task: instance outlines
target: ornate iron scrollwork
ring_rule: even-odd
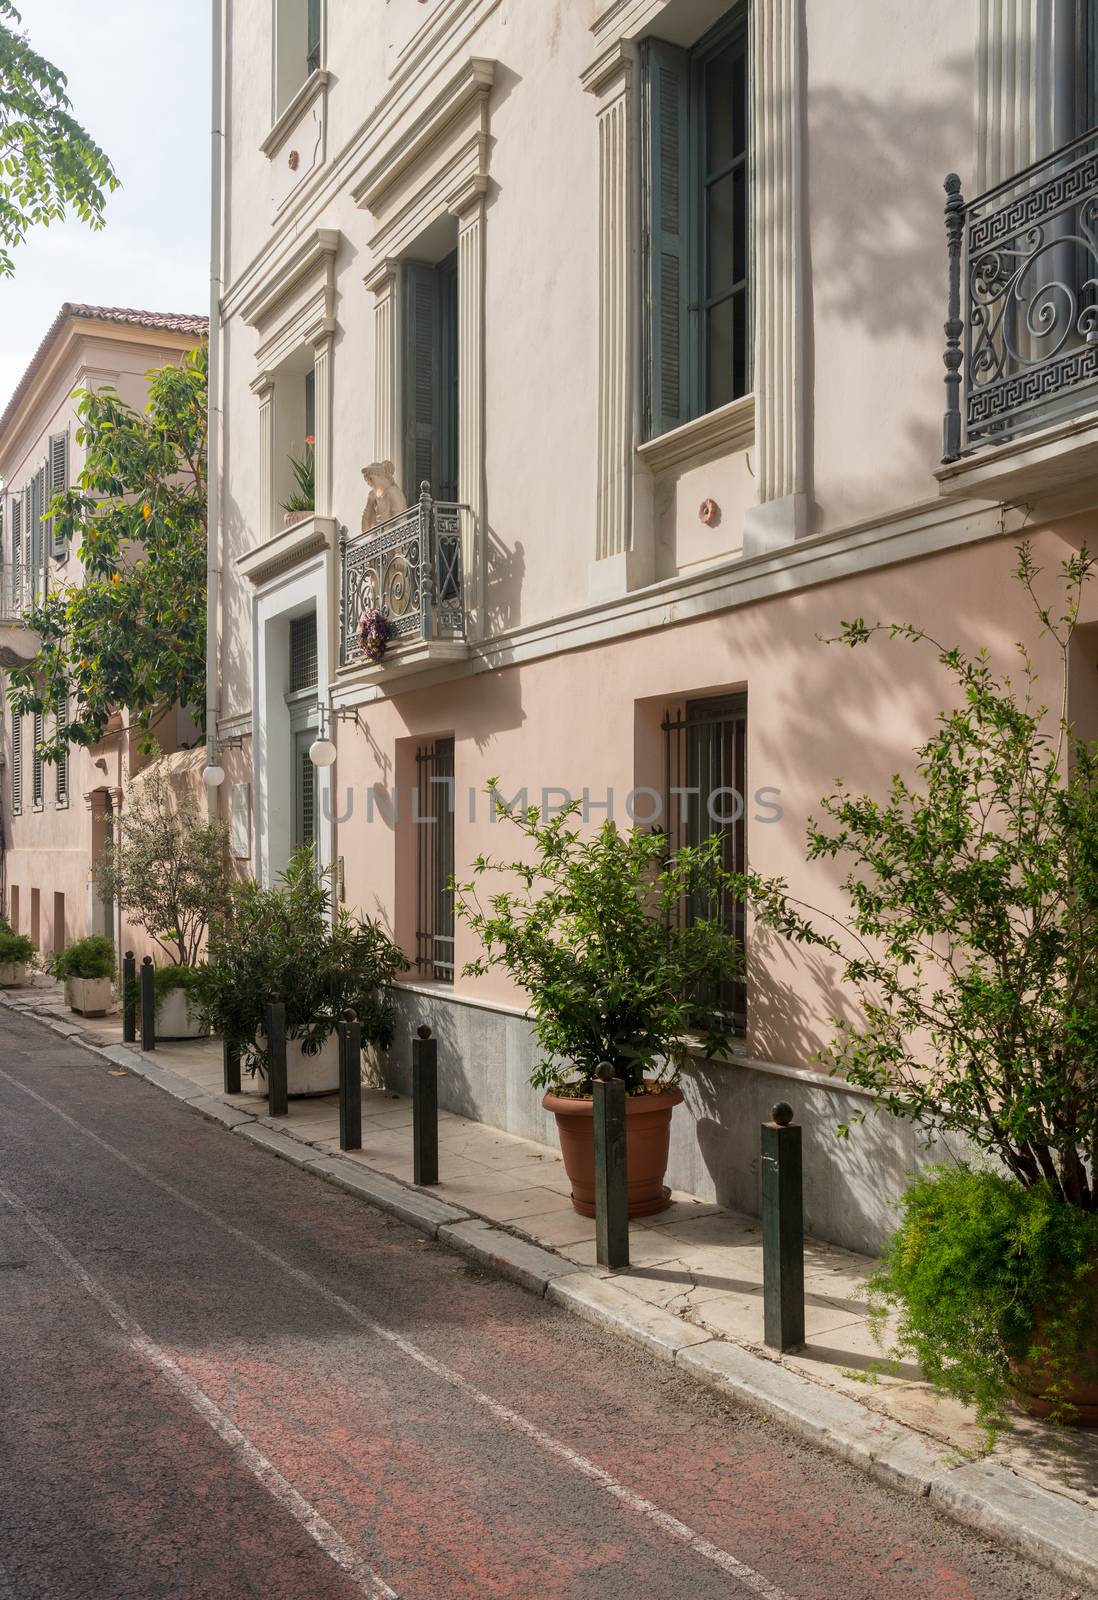
[[[379,608],[389,623],[390,648],[418,639],[464,640],[465,632],[462,525],[462,506],[434,501],[424,494],[413,506],[369,533],[341,543],[341,662],[347,666],[362,658],[357,636],[359,622],[365,609]]]

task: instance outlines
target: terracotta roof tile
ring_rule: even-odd
[[[46,333],[14,391],[0,419],[0,439],[4,433],[14,413],[45,359],[49,350],[65,323],[71,319],[80,319],[112,322],[162,331],[168,331],[203,336],[208,333],[208,317],[200,315],[156,312],[132,308],[100,306],[66,301]]]

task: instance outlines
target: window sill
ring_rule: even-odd
[[[255,584],[263,583],[322,552],[334,552],[338,543],[335,519],[310,515],[286,528],[280,529],[255,549],[237,558],[236,564],[243,577]]]
[[[682,466],[700,463],[717,455],[729,454],[752,448],[755,438],[755,399],[753,394],[748,394],[718,409],[693,420],[638,447],[637,455],[655,475]]]
[[[277,118],[260,146],[261,151],[270,158],[274,155],[287,134],[302,114],[328,86],[330,74],[326,69],[321,68],[313,71]]]

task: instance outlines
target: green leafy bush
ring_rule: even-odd
[[[36,953],[35,948],[28,936],[16,933],[6,919],[0,918],[0,966],[9,965],[19,965],[31,963],[35,959]]]
[[[48,969],[57,979],[66,980],[72,978],[88,979],[113,978],[116,970],[115,950],[111,940],[101,935],[91,935],[73,943],[49,960]]]
[[[521,811],[503,801],[494,780],[489,790],[493,802],[528,844],[530,859],[509,861],[479,856],[469,882],[454,885],[456,910],[481,940],[485,954],[465,967],[466,974],[481,975],[491,966],[503,967],[529,995],[535,1034],[543,1052],[531,1080],[535,1087],[575,1096],[588,1095],[600,1062],[611,1062],[631,1094],[646,1092],[646,1083],[674,1084],[688,1049],[686,1035],[696,1035],[707,1056],[728,1045],[733,1021],[716,1002],[721,983],[743,972],[743,951],[721,918],[731,880],[721,863],[721,837],[670,854],[663,834],[639,829],[622,832],[609,820],[587,838],[573,822],[580,810],[578,801],[543,823],[537,806]],[[481,902],[477,883],[489,873],[503,875],[519,889],[502,888]],[[680,914],[686,902],[709,913],[684,920]]]
[[[249,880],[232,886],[228,911],[212,923],[199,990],[203,1020],[217,1033],[240,1044],[242,1066],[253,1074],[266,1071],[266,1053],[255,1037],[264,1026],[266,1006],[273,991],[286,1003],[287,1039],[300,1040],[306,1054],[317,1053],[346,1009],[353,1008],[361,1021],[363,1041],[385,1045],[393,1035],[391,985],[397,973],[408,968],[406,958],[377,922],[354,917],[335,902],[330,871],[318,873],[311,849],[298,851],[275,887],[266,889]]]
[[[964,1166],[932,1169],[917,1178],[902,1200],[903,1220],[869,1285],[874,1321],[878,1327],[891,1310],[899,1313],[895,1354],[913,1357],[936,1387],[974,1405],[985,1425],[1000,1421],[1017,1384],[1017,1367],[1027,1365],[1060,1421],[1071,1421],[1067,1379],[1074,1369],[1087,1370],[1094,1357],[1093,1333],[1098,1306],[1093,1273],[1098,1257],[1098,1216],[1064,1205],[1048,1182],[1026,1188],[1010,1177]]]

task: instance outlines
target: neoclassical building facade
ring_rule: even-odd
[[[334,873],[344,903],[385,920],[414,963],[400,994],[402,1031],[386,1069],[403,1082],[413,1023],[435,1027],[449,1104],[510,1130],[548,1141],[551,1129],[527,1080],[533,1052],[522,999],[502,978],[463,974],[476,949],[454,917],[446,882],[502,836],[484,792],[490,779],[548,809],[575,796],[589,819],[658,824],[683,841],[721,832],[728,862],[785,875],[825,910],[837,903],[835,874],[804,859],[804,823],[838,776],[872,791],[911,763],[948,690],[938,665],[896,645],[857,656],[823,643],[847,617],[907,621],[1005,660],[1018,637],[1044,651],[1010,570],[1023,530],[1046,569],[1093,534],[1095,411],[1090,212],[1098,197],[1091,8],[1055,0],[848,6],[823,0],[246,0],[224,11],[220,33],[214,420],[219,461],[211,568],[210,766],[241,864],[269,883],[304,844]],[[727,1060],[694,1063],[673,1134],[671,1182],[702,1197],[756,1207],[758,1124],[776,1098],[790,1099],[809,1132],[806,1178],[811,1231],[858,1248],[878,1244],[917,1152],[906,1129],[876,1118],[840,1148],[832,1132],[866,1104],[815,1061],[848,1003],[831,969],[747,928],[748,978],[733,998],[742,1042]],[[1094,651],[1084,628],[1070,686],[1073,716],[1094,718]],[[359,640],[363,616],[380,612],[388,635],[380,659]],[[391,515],[362,530],[369,467]],[[312,509],[294,502],[295,460],[313,472]]]

